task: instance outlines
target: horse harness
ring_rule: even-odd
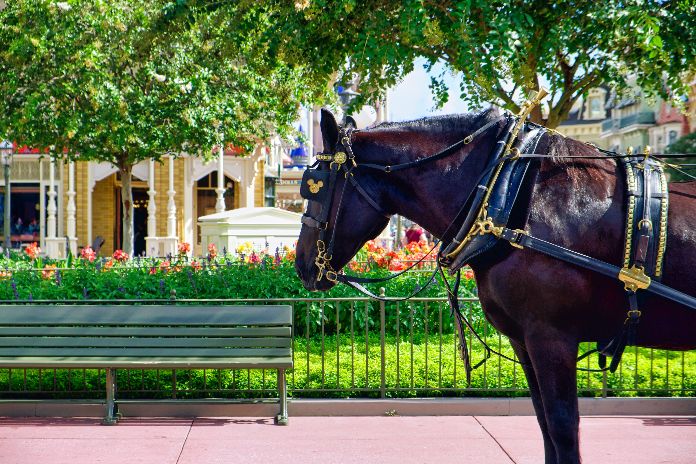
[[[641,155],[605,153],[621,162],[625,171],[627,187],[626,229],[622,268],[529,235],[526,231],[506,227],[532,159],[549,156],[535,153],[537,145],[547,129],[525,120],[544,95],[539,93],[524,105],[518,116],[507,115],[503,134],[496,144],[486,166],[461,210],[441,239],[438,266],[428,283],[432,282],[439,271],[447,288],[450,305],[457,321],[461,353],[469,374],[471,367],[464,337],[464,324],[477,335],[459,309],[457,292],[462,267],[503,240],[517,248],[529,248],[561,260],[622,281],[629,303],[625,321],[619,333],[612,339],[598,342],[598,349],[584,354],[580,359],[596,351],[600,352],[600,369],[606,370],[606,356],[611,356],[610,371],[615,372],[626,346],[634,343],[636,329],[641,316],[639,290],[644,290],[672,300],[691,309],[696,309],[696,298],[676,290],[661,283],[667,234],[668,191],[662,162],[646,153]],[[451,155],[499,122],[499,118],[486,124],[460,141],[436,154],[410,162],[393,165],[380,165],[356,162],[351,143],[352,128],[340,128],[338,144],[333,153],[318,153],[316,164],[305,170],[300,191],[303,198],[319,203],[321,209],[318,218],[305,213],[301,223],[319,230],[315,263],[319,271],[317,280],[324,278],[335,283],[344,282],[375,298],[381,299],[359,284],[382,282],[402,274],[411,268],[385,278],[367,278],[340,274],[331,267],[335,228],[327,239],[330,215],[339,173],[347,179],[337,199],[336,219],[340,213],[346,187],[349,183],[380,214],[390,217],[357,180],[353,171],[359,167],[378,170],[387,173],[408,169]],[[453,288],[444,277],[442,265],[458,275]],[[328,164],[329,170],[314,169],[319,163]],[[460,224],[456,234],[450,231],[454,224]],[[408,300],[428,285],[417,288]],[[493,350],[486,346],[487,358]]]

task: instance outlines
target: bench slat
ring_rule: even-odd
[[[40,348],[0,348],[0,362],[5,358],[25,356],[36,356],[48,359],[52,358],[58,360],[63,357],[142,357],[177,357],[185,360],[190,357],[231,359],[237,357],[270,357],[287,356],[291,353],[289,348],[195,348],[109,348],[105,347],[93,348],[56,348],[52,347]]]
[[[160,347],[164,348],[187,347],[280,347],[289,348],[292,342],[290,338],[161,338],[142,337],[134,338],[111,337],[99,338],[79,337],[0,337],[0,354],[5,352],[5,347],[81,347],[87,349],[91,347]]]
[[[286,305],[270,306],[190,306],[65,306],[58,305],[45,307],[25,306],[0,306],[0,325],[44,325],[48,324],[69,325],[90,324],[123,326],[132,325],[160,326],[175,325],[208,326],[253,325],[275,326],[290,325],[292,320],[292,308]]]
[[[199,336],[224,337],[229,336],[262,337],[270,336],[277,337],[291,337],[291,327],[175,327],[126,327],[106,326],[102,327],[94,326],[61,327],[49,326],[31,326],[25,327],[15,326],[9,327],[0,325],[0,336],[99,336],[107,337],[130,336],[136,337],[141,336],[176,337]]]
[[[0,368],[46,368],[50,369],[57,368],[82,368],[93,369],[104,368],[133,369],[222,369],[263,368],[292,368],[293,364],[292,358],[288,356],[282,357],[243,357],[226,360],[218,360],[213,358],[189,357],[184,360],[179,360],[162,357],[145,357],[141,358],[118,356],[105,358],[95,357],[67,357],[58,359],[39,357],[22,356],[18,357],[0,359]]]

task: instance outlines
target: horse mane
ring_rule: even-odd
[[[460,113],[435,116],[430,116],[408,121],[396,122],[383,122],[373,125],[367,127],[366,130],[370,131],[375,130],[389,130],[393,129],[402,130],[421,130],[436,133],[449,133],[455,131],[459,131],[482,125],[495,118],[500,116],[499,110],[493,107],[476,112]]]

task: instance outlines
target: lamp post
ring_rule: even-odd
[[[348,114],[348,108],[353,99],[354,99],[361,94],[353,90],[354,83],[349,81],[345,86],[339,86],[338,91],[339,98],[341,102],[341,106],[344,114],[343,118],[344,123]]]
[[[10,168],[12,161],[13,144],[5,139],[4,141],[0,142],[0,160],[3,166],[4,172],[5,191],[4,194],[4,247],[8,255],[11,248],[11,239],[10,224],[11,220],[10,213]]]

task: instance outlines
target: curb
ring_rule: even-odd
[[[289,401],[289,415],[297,417],[304,416],[477,416],[524,416],[535,415],[530,398],[420,398],[416,399],[298,399]],[[119,411],[126,417],[237,417],[274,416],[279,409],[275,402],[262,401],[241,403],[209,400],[190,401],[184,400],[161,400],[157,401],[129,401],[119,402]],[[696,398],[579,398],[580,414],[586,416],[619,415],[696,415]],[[101,417],[104,412],[104,403],[87,403],[76,401],[24,401],[0,401],[0,416],[7,417]]]

